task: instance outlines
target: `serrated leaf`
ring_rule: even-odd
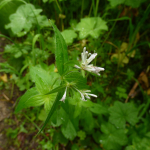
[[[93,106],[89,108],[91,112],[98,114],[107,114],[108,112],[109,111],[105,108],[107,107],[102,106],[101,104],[93,103]]]
[[[120,150],[121,146],[124,146],[127,142],[127,138],[125,134],[125,131],[123,129],[119,129],[115,128],[115,126],[109,123],[105,123],[107,124],[102,124],[101,126],[101,130],[104,134],[103,136],[102,134],[99,140],[100,143],[103,144],[103,147],[108,150]]]
[[[66,68],[65,68],[64,64],[68,62],[68,57],[67,46],[63,37],[60,32],[51,20],[51,23],[53,27],[55,33],[56,45],[55,56],[57,68],[60,75],[61,75],[65,72]]]
[[[49,75],[48,72],[41,68],[42,67],[37,66],[35,67],[31,66],[30,69],[30,74],[32,78],[35,82],[36,86],[38,90],[41,94],[46,94],[51,91],[53,87],[54,88],[60,85],[60,80],[58,79],[59,75],[57,73],[51,72]]]
[[[65,40],[67,45],[71,45],[72,44],[74,39],[77,38],[77,35],[74,30],[65,30],[62,32],[61,33]]]
[[[5,26],[6,29],[11,28],[12,32],[18,36],[22,36],[26,34],[27,34],[28,30],[29,32],[33,24],[37,23],[35,17],[40,14],[41,11],[42,13],[42,9],[35,9],[35,7],[31,4],[24,4],[26,5],[21,5],[14,14],[10,15],[9,19],[11,19],[9,20],[12,22]]]
[[[68,139],[73,140],[75,138],[77,134],[75,129],[71,121],[69,119],[67,123],[65,126],[62,126],[61,130],[64,136]]]
[[[114,106],[113,106],[109,109],[110,115],[109,121],[115,125],[117,127],[121,128],[125,128],[126,122],[130,123],[131,125],[135,125],[137,123],[138,119],[137,114],[138,116],[138,109],[136,108],[135,107],[133,103],[122,103],[117,101],[117,102],[114,103]]]
[[[89,18],[85,18],[80,20],[82,21],[78,23],[76,27],[76,30],[79,31],[79,38],[82,39],[83,39],[89,36],[89,35],[93,37],[94,38],[98,38],[102,31],[103,30],[107,31],[108,29],[108,25],[107,27],[106,22],[99,17],[93,17]]]

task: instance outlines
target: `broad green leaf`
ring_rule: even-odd
[[[109,1],[111,6],[114,7],[120,4],[122,4],[126,1],[124,0],[107,0]]]
[[[43,100],[42,102],[42,97],[41,96],[35,87],[30,89],[21,97],[21,98],[15,110],[16,113],[23,109],[24,108],[26,108],[32,106],[38,106],[43,104],[44,102]]]
[[[67,124],[64,126],[62,126],[61,130],[64,136],[68,139],[73,140],[75,138],[77,134],[75,129],[74,126],[70,120],[68,120]]]
[[[35,7],[31,4],[24,4],[26,5],[22,5],[17,9],[16,13],[12,14],[9,19],[11,19],[9,20],[12,22],[5,26],[6,29],[11,28],[12,32],[18,36],[22,36],[26,34],[28,33],[26,32],[29,32],[32,26],[32,25],[37,23],[36,18],[40,13],[41,11],[42,13],[42,9],[35,9]]]
[[[39,24],[41,28],[47,27],[51,26],[50,25],[46,16],[42,15],[38,15],[37,18],[38,24]]]
[[[102,144],[103,144],[104,149],[111,150],[122,150],[120,149],[122,145],[123,147],[127,142],[127,138],[125,134],[125,131],[123,129],[119,129],[115,128],[115,126],[109,123],[105,123],[107,124],[102,124],[101,126],[101,130],[104,134],[100,136],[99,142]]]
[[[60,75],[62,75],[65,71],[66,70],[64,64],[68,62],[68,57],[67,46],[63,37],[60,32],[51,20],[51,23],[53,27],[55,33],[56,45],[55,56],[57,68]]]
[[[106,22],[99,17],[92,17],[90,18],[85,18],[80,20],[82,21],[78,23],[76,27],[76,30],[79,31],[79,38],[82,39],[87,38],[89,35],[93,37],[94,38],[98,38],[102,31],[103,30],[107,31],[108,29],[108,25],[107,27]]]
[[[80,123],[81,121],[81,124],[86,132],[91,132],[94,128],[94,119],[92,114],[88,109],[82,108],[82,112],[80,116],[81,118]]]
[[[89,108],[91,112],[98,114],[107,114],[108,112],[107,108],[101,105],[102,104],[93,103],[93,106]]]
[[[52,93],[54,94],[46,95],[45,94],[44,103],[44,107],[47,113],[49,112],[52,107],[53,104],[57,95],[57,93]]]
[[[60,109],[56,109],[51,118],[51,123],[53,127],[59,127],[62,123],[63,121],[61,117],[59,116],[61,116],[61,112]]]
[[[130,123],[131,125],[135,125],[137,123],[138,119],[137,114],[138,116],[138,109],[136,108],[135,107],[133,103],[124,103],[116,101],[114,104],[114,106],[113,106],[109,109],[110,115],[109,121],[117,127],[120,128],[125,128],[126,122]]]
[[[74,30],[63,30],[65,31],[61,32],[62,35],[65,40],[65,41],[67,45],[71,45],[72,44],[74,39],[77,38],[77,35]]]
[[[47,82],[45,82],[37,73],[34,80],[35,80],[36,87],[38,91],[42,94],[45,94],[49,92],[51,87],[49,86]],[[44,76],[43,75],[43,77],[44,77]]]
[[[59,75],[57,73],[51,72],[50,74],[46,71],[40,67],[38,66],[35,67],[31,66],[30,69],[30,74],[32,78],[35,82],[36,86],[38,90],[41,94],[47,94],[51,90],[56,87],[60,85]]]
[[[68,139],[73,140],[76,136],[77,135],[76,131],[78,128],[78,118],[74,118],[74,106],[69,105],[67,100],[64,102],[66,103],[62,103],[60,112],[61,114],[60,116],[62,120],[62,125],[61,130],[64,136]]]
[[[75,86],[78,88],[76,89],[87,89],[88,88],[87,83],[87,81],[85,77],[84,79],[80,72],[73,71],[71,72],[70,72],[64,76],[64,79],[71,83]]]
[[[114,7],[121,4],[126,4],[124,5],[130,6],[134,8],[136,8],[140,6],[141,4],[142,3],[146,1],[147,0],[108,0],[110,3],[112,7]]]

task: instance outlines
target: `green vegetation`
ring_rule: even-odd
[[[26,150],[30,149],[49,150],[128,150],[150,150],[150,121],[149,117],[150,93],[150,87],[149,83],[150,73],[150,51],[149,53],[150,43],[149,35],[150,33],[150,23],[149,19],[150,11],[150,5],[148,0],[105,0],[101,1],[97,0],[31,0],[0,0],[0,26],[1,32],[0,37],[7,39],[9,42],[5,46],[0,59],[5,59],[5,62],[0,62],[0,70],[1,74],[0,82],[0,90],[11,89],[11,93],[9,99],[11,100],[15,94],[14,87],[19,89],[20,93],[15,102],[15,107],[10,118],[5,119],[5,123],[9,125],[3,132],[10,141],[3,147],[10,150],[10,146],[20,149]],[[10,76],[8,83],[4,75]],[[13,120],[14,116],[17,121]]]

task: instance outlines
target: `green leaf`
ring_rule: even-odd
[[[65,40],[67,45],[71,45],[72,44],[74,39],[77,38],[77,35],[74,30],[63,30],[65,31],[61,32],[62,35]]]
[[[101,105],[102,104],[93,103],[93,106],[89,108],[91,112],[98,114],[107,114],[108,112],[107,108]]]
[[[5,26],[6,29],[11,28],[12,32],[18,36],[23,36],[29,32],[32,26],[37,23],[36,17],[40,14],[41,11],[42,13],[42,9],[35,9],[35,7],[31,4],[24,4],[26,5],[21,5],[14,14],[10,15],[9,19],[11,19],[9,20],[12,22]]]
[[[76,133],[77,134],[75,129],[74,126],[70,120],[68,120],[67,124],[64,126],[62,126],[61,130],[64,136],[68,139],[72,140],[76,137]]]
[[[35,67],[31,66],[30,69],[30,74],[32,78],[35,82],[37,89],[41,94],[46,94],[51,91],[53,87],[54,88],[60,85],[60,80],[58,80],[56,79],[60,76],[57,73],[51,72],[49,75],[48,72],[38,66]]]
[[[64,64],[68,62],[68,57],[67,46],[63,37],[60,32],[51,20],[51,23],[53,27],[55,33],[56,43],[55,57],[56,61],[57,68],[60,75],[62,75],[65,71],[66,68],[65,68]]]
[[[109,123],[105,123],[107,124],[102,124],[101,126],[101,130],[104,134],[100,136],[100,139],[99,140],[101,144],[103,144],[104,149],[111,150],[120,150],[121,146],[122,146],[126,145],[127,141],[127,136],[126,138],[125,131],[123,129],[119,129],[115,128],[115,126]]]
[[[62,103],[60,112],[61,114],[62,124],[61,130],[64,136],[68,139],[73,140],[76,136],[77,135],[76,131],[78,127],[78,118],[75,118],[73,117],[74,113],[74,106],[69,105],[67,100],[64,102],[66,103]]]
[[[140,6],[141,4],[142,3],[146,1],[147,0],[107,0],[109,1],[111,6],[114,7],[121,4],[126,4],[124,5],[130,6],[134,8],[136,8]]]
[[[94,127],[94,119],[92,114],[88,109],[82,108],[82,112],[80,116],[81,117],[81,121],[80,119],[81,123],[82,127],[83,126],[85,131],[90,132],[91,132]]]
[[[81,130],[77,132],[77,136],[81,139],[79,140],[84,140],[86,137],[86,133],[83,131]]]
[[[23,109],[24,108],[26,108],[32,106],[38,106],[43,104],[44,102],[42,99],[41,94],[40,96],[36,88],[35,87],[30,89],[21,97],[21,98],[15,110],[15,114],[16,113]]]
[[[79,30],[79,38],[82,39],[87,38],[89,35],[93,37],[94,38],[98,38],[102,31],[103,30],[107,31],[108,29],[108,28],[105,21],[103,20],[99,17],[90,17],[92,18],[87,18],[81,19],[81,22],[77,24],[76,29],[78,32]]]
[[[57,95],[57,93],[52,93],[54,94],[46,95],[45,94],[44,103],[44,107],[47,113],[49,112],[52,107],[53,104]]]
[[[114,7],[120,4],[122,4],[126,1],[124,0],[107,0],[109,1],[111,6]]]
[[[125,128],[126,122],[130,123],[131,125],[135,125],[137,123],[138,119],[137,114],[138,116],[138,109],[136,108],[135,107],[133,103],[122,103],[117,101],[113,104],[115,105],[113,106],[109,109],[110,115],[109,121],[115,125],[117,127],[121,128]]]
[[[54,112],[58,106],[60,102],[59,100],[61,99],[64,93],[59,92],[57,95],[55,100],[52,106],[52,108],[51,108],[45,121],[44,124],[40,130],[37,134],[36,136],[41,133],[51,118]]]

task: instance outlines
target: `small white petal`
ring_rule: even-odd
[[[90,97],[88,95],[84,96],[88,99],[90,99]]]
[[[104,71],[105,69],[101,67],[95,67],[97,71],[98,69],[98,73],[100,71]]]
[[[97,53],[95,53],[91,55],[87,60],[87,64],[89,64],[94,58],[95,60],[95,58],[97,55]]]
[[[80,69],[80,67],[76,65],[74,65],[75,68]]]
[[[93,97],[97,98],[97,95],[93,94],[87,94]]]
[[[67,86],[64,94],[60,101],[63,101],[64,102],[66,98]]]

